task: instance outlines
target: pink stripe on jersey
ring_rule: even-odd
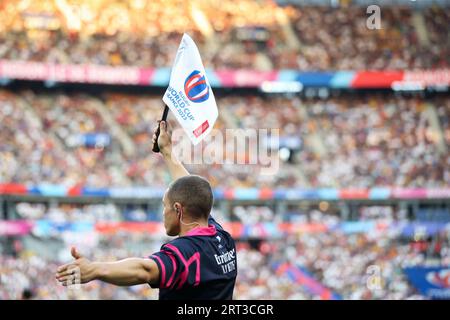
[[[195,256],[195,255],[199,256],[194,258],[195,260],[196,258],[198,262],[196,266],[196,277],[195,281],[194,286],[198,286],[200,282],[200,274],[201,276],[200,269],[200,256],[199,252],[197,252],[193,255]],[[192,256],[191,260],[193,258]]]
[[[172,274],[167,283],[166,286],[168,288],[171,286],[172,282],[173,281],[177,270],[177,266],[176,263],[175,258],[172,252],[166,250],[162,250],[170,259],[172,263]]]
[[[195,280],[194,286],[198,285],[200,281],[200,253],[196,252],[186,261],[181,253],[178,248],[170,244],[166,244],[165,246],[175,252],[175,253],[179,258],[184,265],[184,269],[185,268],[180,276],[181,276],[180,282],[178,288],[181,288],[182,286],[187,280],[189,272],[189,267],[192,263],[197,262]]]
[[[154,255],[150,256],[154,258],[159,262],[159,263],[161,267],[161,278],[160,287],[163,288],[164,288],[165,279],[166,269],[165,271],[165,266],[161,259],[158,256]]]

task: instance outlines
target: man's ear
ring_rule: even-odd
[[[181,204],[177,202],[175,202],[173,206],[175,211],[176,211],[177,215],[180,215],[181,211]]]

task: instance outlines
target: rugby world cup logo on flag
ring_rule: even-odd
[[[205,77],[200,71],[194,70],[186,79],[184,85],[184,91],[189,100],[195,103],[205,102],[209,97],[209,87],[206,82]]]
[[[169,85],[163,97],[163,100],[173,113],[193,144],[197,144],[205,138],[212,130],[218,116],[218,111],[214,95],[210,85],[197,47],[191,37],[184,33],[178,49],[172,69],[170,77]]]

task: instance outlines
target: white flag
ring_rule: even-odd
[[[174,64],[172,68],[169,86],[166,91],[163,98],[164,103],[170,108],[175,115],[178,121],[187,133],[191,141],[195,145],[208,135],[212,129],[218,116],[218,111],[215,99],[204,69],[198,49],[191,37],[186,34],[184,34],[177,52]]]

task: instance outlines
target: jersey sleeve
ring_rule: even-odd
[[[150,286],[154,288],[175,289],[180,289],[186,286],[195,286],[199,284],[200,278],[200,255],[198,252],[193,254],[191,257],[186,258],[181,246],[179,242],[172,242],[162,246],[160,251],[153,254],[148,258],[152,259],[158,265],[160,277],[158,282]]]

